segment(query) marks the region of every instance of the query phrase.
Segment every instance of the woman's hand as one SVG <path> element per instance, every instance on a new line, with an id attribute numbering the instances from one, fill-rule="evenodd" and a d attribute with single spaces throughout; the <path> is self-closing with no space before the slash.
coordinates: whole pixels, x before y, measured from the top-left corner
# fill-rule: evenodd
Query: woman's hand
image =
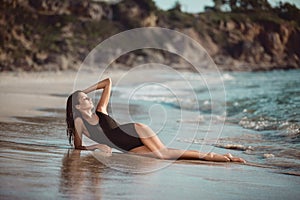
<path id="1" fill-rule="evenodd" d="M 103 91 L 100 99 L 96 108 L 97 111 L 102 112 L 106 114 L 107 114 L 107 108 L 109 101 L 111 93 L 112 83 L 112 82 L 111 78 L 107 78 L 83 90 L 83 92 L 87 94 L 88 93 L 92 92 L 96 90 L 103 89 Z"/>
<path id="2" fill-rule="evenodd" d="M 112 152 L 112 148 L 104 144 L 97 144 L 97 147 L 96 148 L 106 153 L 107 153 L 111 154 Z"/>
<path id="3" fill-rule="evenodd" d="M 96 90 L 103 89 L 104 89 L 108 86 L 111 86 L 112 84 L 111 78 L 107 78 L 105 79 L 104 79 L 93 85 L 83 90 L 82 91 L 87 94 Z"/>

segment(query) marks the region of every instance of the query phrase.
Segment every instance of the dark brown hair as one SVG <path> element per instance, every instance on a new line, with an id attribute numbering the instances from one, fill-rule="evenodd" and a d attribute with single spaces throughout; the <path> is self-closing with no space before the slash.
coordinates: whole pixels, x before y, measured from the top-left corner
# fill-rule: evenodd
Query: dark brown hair
<path id="1" fill-rule="evenodd" d="M 67 132 L 67 137 L 68 135 L 70 145 L 72 145 L 72 141 L 74 137 L 74 135 L 76 131 L 74 121 L 77 117 L 81 117 L 81 115 L 79 111 L 74 106 L 79 104 L 79 99 L 78 97 L 80 92 L 83 92 L 79 90 L 77 90 L 68 97 L 66 107 L 66 114 Z"/>

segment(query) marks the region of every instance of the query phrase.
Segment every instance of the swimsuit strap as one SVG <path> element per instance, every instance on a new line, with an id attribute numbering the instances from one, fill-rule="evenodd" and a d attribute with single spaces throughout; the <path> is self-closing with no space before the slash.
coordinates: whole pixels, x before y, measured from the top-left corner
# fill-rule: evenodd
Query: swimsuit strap
<path id="1" fill-rule="evenodd" d="M 110 116 L 102 112 L 96 111 L 97 116 L 98 114 L 99 119 L 99 123 L 102 128 L 104 132 L 109 131 L 116 128 L 120 126 L 121 125 L 117 122 Z"/>

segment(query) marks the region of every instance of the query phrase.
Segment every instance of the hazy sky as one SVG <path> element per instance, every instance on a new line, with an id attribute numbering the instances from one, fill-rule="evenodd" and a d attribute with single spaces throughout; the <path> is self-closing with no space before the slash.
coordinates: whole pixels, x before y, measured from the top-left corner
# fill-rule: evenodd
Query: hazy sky
<path id="1" fill-rule="evenodd" d="M 211 0 L 178 0 L 181 3 L 183 11 L 196 13 L 199 12 L 203 12 L 204 8 L 204 6 L 213 6 L 213 1 Z M 176 0 L 154 0 L 157 6 L 160 8 L 165 10 L 170 8 L 173 7 L 176 1 Z M 283 2 L 288 2 L 295 5 L 299 8 L 300 8 L 300 0 L 280 0 Z M 279 0 L 268 0 L 268 1 L 272 6 L 276 6 L 281 1 Z"/>

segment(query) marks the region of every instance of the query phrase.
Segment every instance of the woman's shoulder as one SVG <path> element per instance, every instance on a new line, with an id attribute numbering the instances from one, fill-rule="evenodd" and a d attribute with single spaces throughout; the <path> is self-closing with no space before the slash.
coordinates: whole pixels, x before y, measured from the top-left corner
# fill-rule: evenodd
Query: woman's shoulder
<path id="1" fill-rule="evenodd" d="M 107 111 L 103 110 L 96 110 L 96 113 L 97 115 L 102 114 L 108 115 Z"/>
<path id="2" fill-rule="evenodd" d="M 82 125 L 83 123 L 83 121 L 81 117 L 76 117 L 74 120 L 75 125 Z"/>

